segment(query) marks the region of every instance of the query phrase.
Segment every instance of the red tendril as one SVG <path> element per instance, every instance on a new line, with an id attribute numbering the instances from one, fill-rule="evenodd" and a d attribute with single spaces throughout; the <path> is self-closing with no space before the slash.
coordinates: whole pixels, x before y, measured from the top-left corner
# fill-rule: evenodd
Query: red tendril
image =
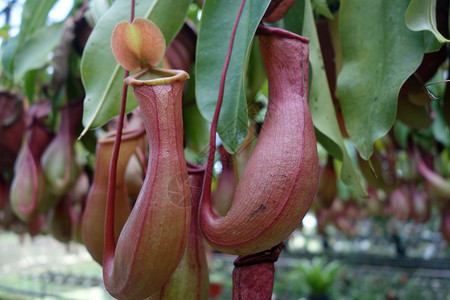
<path id="1" fill-rule="evenodd" d="M 210 135 L 209 151 L 208 156 L 206 170 L 201 199 L 210 199 L 211 193 L 212 171 L 214 163 L 214 159 L 216 147 L 216 138 L 217 126 L 224 95 L 224 91 L 226 76 L 231 57 L 236 32 L 243 9 L 245 5 L 246 0 L 242 0 L 239 9 L 238 13 L 235 20 L 230 38 L 229 44 L 226 57 L 222 71 L 220 83 L 219 90 L 218 98 L 211 126 Z M 209 205 L 209 209 L 212 211 L 211 205 Z"/>
<path id="2" fill-rule="evenodd" d="M 103 263 L 111 262 L 114 257 L 116 247 L 116 243 L 114 237 L 114 210 L 116 177 L 118 157 L 119 153 L 124 120 L 126 104 L 127 88 L 128 87 L 124 82 L 122 92 L 121 103 L 116 135 L 116 137 L 113 148 L 110 166 L 110 170 L 108 182 L 107 201 L 107 205 L 105 213 L 105 226 L 104 249 Z M 135 0 L 131 0 L 130 24 L 134 20 Z M 125 69 L 124 78 L 129 77 L 129 71 Z"/>

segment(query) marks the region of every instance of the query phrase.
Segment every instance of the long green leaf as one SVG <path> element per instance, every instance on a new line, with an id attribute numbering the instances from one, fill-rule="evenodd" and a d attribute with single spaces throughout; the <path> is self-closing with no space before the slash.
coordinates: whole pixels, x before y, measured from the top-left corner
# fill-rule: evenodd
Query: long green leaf
<path id="1" fill-rule="evenodd" d="M 211 123 L 217 101 L 220 78 L 228 47 L 228 43 L 241 0 L 228 0 L 224 1 L 206 0 L 203 7 L 198 40 L 196 62 L 196 94 L 198 107 L 202 115 Z M 226 149 L 231 153 L 235 152 L 246 137 L 248 124 L 247 113 L 247 105 L 245 97 L 244 72 L 248 58 L 253 37 L 257 27 L 268 5 L 271 0 L 247 0 L 238 26 L 226 79 L 223 103 L 218 125 L 218 132 Z"/>
<path id="2" fill-rule="evenodd" d="M 424 41 L 422 33 L 410 31 L 403 22 L 409 0 L 381 0 L 377 1 L 365 0 L 341 0 L 339 25 L 343 58 L 343 67 L 338 77 L 337 90 L 343 113 L 346 127 L 361 156 L 367 160 L 373 154 L 373 143 L 388 132 L 394 123 L 396 115 L 398 93 L 405 80 L 417 69 L 423 57 L 424 50 Z"/>
<path id="3" fill-rule="evenodd" d="M 33 0 L 29 0 L 25 2 L 22 13 L 20 29 L 18 36 L 8 41 L 1 56 L 1 61 L 4 71 L 10 76 L 14 75 L 15 63 L 15 59 L 17 51 L 22 50 L 23 45 L 31 36 L 45 25 L 47 18 L 49 12 L 57 0 L 45 0 L 39 1 Z M 19 76 L 13 76 L 16 78 Z"/>
<path id="4" fill-rule="evenodd" d="M 37 90 L 37 86 L 38 70 L 32 70 L 28 72 L 24 75 L 23 82 L 23 92 L 27 98 L 28 102 L 33 105 L 35 96 Z"/>
<path id="5" fill-rule="evenodd" d="M 85 128 L 82 134 L 83 136 L 89 128 L 96 128 L 103 125 L 111 119 L 119 114 L 124 71 L 115 60 L 111 49 L 110 42 L 113 29 L 118 22 L 124 20 L 129 20 L 130 0 L 116 0 L 107 12 L 99 20 L 90 36 L 85 48 L 81 64 L 81 71 L 83 83 L 86 90 L 86 95 L 84 103 L 83 123 Z M 153 21 L 162 31 L 168 45 L 182 26 L 189 5 L 191 0 L 180 0 L 174 5 L 172 1 L 162 0 L 136 0 L 136 17 L 144 17 Z M 127 103 L 127 113 L 137 107 L 137 103 L 130 88 Z"/>
<path id="6" fill-rule="evenodd" d="M 425 30 L 431 32 L 437 40 L 441 43 L 446 43 L 450 42 L 450 40 L 445 38 L 437 29 L 436 16 L 436 0 L 411 0 L 411 1 L 407 9 L 405 19 L 407 27 L 411 30 L 416 31 L 421 31 Z"/>
<path id="7" fill-rule="evenodd" d="M 24 75 L 30 70 L 38 69 L 45 65 L 48 55 L 56 46 L 61 39 L 62 31 L 62 23 L 58 23 L 50 26 L 43 27 L 25 42 L 18 50 L 15 57 L 14 70 L 14 79 L 17 81 L 21 80 Z"/>
<path id="8" fill-rule="evenodd" d="M 14 62 L 15 54 L 17 50 L 19 47 L 19 41 L 18 37 L 15 37 L 6 41 L 5 40 L 5 45 L 3 50 L 1 54 L 1 63 L 3 68 L 3 72 L 4 70 L 6 74 L 12 76 L 14 67 Z"/>
<path id="9" fill-rule="evenodd" d="M 43 0 L 39 1 L 33 0 L 28 0 L 24 5 L 22 15 L 20 28 L 19 39 L 21 42 L 26 40 L 42 27 L 45 25 L 49 12 L 53 6 L 56 2 L 56 0 Z"/>
<path id="10" fill-rule="evenodd" d="M 356 195 L 361 197 L 366 196 L 366 192 L 362 184 L 359 176 L 346 149 L 339 127 L 329 88 L 317 32 L 310 0 L 306 0 L 304 4 L 298 0 L 291 9 L 285 19 L 285 27 L 294 32 L 301 34 L 310 39 L 310 63 L 312 71 L 309 102 L 311 113 L 316 131 L 316 135 L 317 139 L 324 147 L 334 157 L 342 162 L 342 166 L 340 176 L 342 180 Z"/>

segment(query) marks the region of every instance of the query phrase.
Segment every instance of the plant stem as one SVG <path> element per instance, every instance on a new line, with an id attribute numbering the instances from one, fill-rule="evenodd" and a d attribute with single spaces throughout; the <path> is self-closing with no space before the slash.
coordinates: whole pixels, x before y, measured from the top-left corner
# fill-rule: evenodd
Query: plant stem
<path id="1" fill-rule="evenodd" d="M 130 18 L 130 22 L 131 24 L 134 20 L 135 16 L 135 0 L 131 0 L 131 5 Z"/>
<path id="2" fill-rule="evenodd" d="M 274 247 L 265 251 L 251 255 L 239 256 L 234 263 L 235 266 L 233 272 L 233 300 L 266 299 L 271 299 L 273 290 L 275 267 L 274 269 L 274 264 L 278 259 L 281 252 L 284 247 L 284 243 L 282 243 Z"/>
<path id="3" fill-rule="evenodd" d="M 116 245 L 114 237 L 114 227 L 115 193 L 117 166 L 122 134 L 126 106 L 127 88 L 128 86 L 124 83 L 123 85 L 120 110 L 116 134 L 116 138 L 114 143 L 110 165 L 110 169 L 108 181 L 107 201 L 107 205 L 105 213 L 105 224 L 104 247 L 104 262 L 110 261 L 114 257 Z M 130 24 L 134 20 L 135 0 L 131 0 Z M 129 71 L 125 69 L 124 78 L 129 77 Z"/>

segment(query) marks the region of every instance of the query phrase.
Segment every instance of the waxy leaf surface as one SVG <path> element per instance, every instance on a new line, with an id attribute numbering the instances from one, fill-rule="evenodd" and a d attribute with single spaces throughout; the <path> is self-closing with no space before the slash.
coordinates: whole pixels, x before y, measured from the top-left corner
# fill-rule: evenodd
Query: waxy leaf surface
<path id="1" fill-rule="evenodd" d="M 204 3 L 198 41 L 196 61 L 196 96 L 197 104 L 202 115 L 211 123 L 217 100 L 221 75 L 234 22 L 240 6 L 241 0 L 229 0 L 225 1 L 207 0 Z M 227 151 L 232 153 L 236 151 L 247 135 L 248 120 L 247 115 L 247 104 L 245 96 L 244 72 L 250 50 L 252 40 L 257 27 L 268 5 L 271 0 L 247 0 L 237 30 L 230 63 L 227 73 L 223 103 L 218 125 L 218 132 Z"/>
<path id="2" fill-rule="evenodd" d="M 367 160 L 373 154 L 373 143 L 389 131 L 395 120 L 397 108 L 397 99 L 400 88 L 404 82 L 417 68 L 421 62 L 424 51 L 424 41 L 422 33 L 410 31 L 406 26 L 404 18 L 409 1 L 405 0 L 392 1 L 386 0 L 375 1 L 365 0 L 345 0 L 341 1 L 339 22 L 343 63 L 342 69 L 338 77 L 337 88 L 338 96 L 342 109 L 347 130 L 362 157 Z"/>

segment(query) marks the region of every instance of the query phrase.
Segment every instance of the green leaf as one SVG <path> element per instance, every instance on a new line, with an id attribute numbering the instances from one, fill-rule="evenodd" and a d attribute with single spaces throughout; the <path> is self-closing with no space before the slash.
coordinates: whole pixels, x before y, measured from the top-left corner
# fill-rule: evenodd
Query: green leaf
<path id="1" fill-rule="evenodd" d="M 12 76 L 14 67 L 14 62 L 15 54 L 17 50 L 19 45 L 19 41 L 17 37 L 15 37 L 6 41 L 5 40 L 5 45 L 3 50 L 1 54 L 1 61 L 3 68 L 3 70 L 7 75 Z"/>
<path id="2" fill-rule="evenodd" d="M 0 28 L 0 37 L 4 39 L 10 38 L 9 37 L 9 31 L 11 28 L 11 26 L 9 25 L 4 25 L 4 26 Z"/>
<path id="3" fill-rule="evenodd" d="M 359 176 L 346 149 L 339 127 L 329 88 L 317 32 L 310 0 L 306 0 L 303 9 L 299 5 L 299 0 L 294 5 L 294 10 L 289 12 L 286 17 L 290 21 L 284 23 L 288 30 L 301 34 L 310 39 L 310 63 L 312 71 L 309 102 L 311 113 L 316 132 L 317 139 L 331 155 L 342 162 L 342 166 L 340 176 L 343 182 L 358 196 L 362 197 L 366 196 L 366 192 L 362 184 Z M 304 17 L 303 22 L 299 17 L 299 12 L 304 12 Z M 293 22 L 295 18 L 290 16 L 296 16 L 297 22 Z M 302 28 L 302 32 L 299 32 L 299 28 Z M 298 25 L 299 22 L 304 24 Z"/>
<path id="4" fill-rule="evenodd" d="M 111 119 L 119 114 L 124 71 L 115 60 L 112 52 L 110 42 L 113 29 L 119 21 L 129 20 L 130 0 L 116 0 L 110 8 L 99 20 L 90 36 L 85 48 L 81 64 L 82 79 L 86 90 L 86 95 L 84 103 L 83 124 L 85 128 L 82 134 L 83 136 L 89 128 L 96 128 L 103 125 Z M 166 0 L 137 0 L 135 9 L 136 13 L 135 17 L 143 17 L 152 20 L 162 31 L 168 45 L 182 26 L 190 0 L 179 0 L 176 5 Z M 127 99 L 127 112 L 131 111 L 138 106 L 131 89 L 129 89 Z"/>
<path id="5" fill-rule="evenodd" d="M 254 39 L 251 47 L 251 51 L 248 64 L 245 71 L 246 77 L 245 81 L 246 87 L 246 98 L 248 102 L 248 106 L 250 106 L 255 102 L 255 98 L 257 94 L 261 89 L 262 86 L 267 79 L 267 76 L 262 58 L 258 39 Z"/>
<path id="6" fill-rule="evenodd" d="M 431 104 L 432 108 L 435 113 L 436 117 L 431 127 L 434 138 L 438 141 L 442 143 L 446 147 L 450 149 L 450 127 L 446 125 L 446 124 L 443 113 L 442 104 L 438 101 L 433 101 Z"/>
<path id="7" fill-rule="evenodd" d="M 333 15 L 330 10 L 328 6 L 328 4 L 326 0 L 312 0 L 312 3 L 311 3 L 313 10 L 317 12 L 319 14 L 324 16 L 329 19 L 333 19 Z"/>
<path id="8" fill-rule="evenodd" d="M 202 115 L 211 123 L 217 100 L 221 74 L 228 48 L 231 33 L 241 0 L 230 0 L 224 1 L 206 0 L 203 7 L 197 47 L 196 66 L 196 88 L 197 104 Z M 247 113 L 247 105 L 245 97 L 244 71 L 249 55 L 252 40 L 257 27 L 268 5 L 271 0 L 247 0 L 238 26 L 226 79 L 223 102 L 218 125 L 218 132 L 227 151 L 234 153 L 246 137 L 248 124 Z"/>
<path id="9" fill-rule="evenodd" d="M 183 108 L 183 123 L 186 146 L 202 156 L 206 158 L 209 142 L 209 132 L 210 128 L 209 124 L 201 115 L 196 104 L 185 106 Z"/>
<path id="10" fill-rule="evenodd" d="M 424 50 L 424 41 L 422 33 L 410 31 L 404 23 L 404 17 L 409 1 L 405 0 L 392 1 L 388 0 L 373 1 L 367 0 L 341 0 L 339 23 L 343 61 L 343 67 L 338 77 L 337 88 L 338 96 L 343 112 L 346 127 L 362 158 L 369 159 L 373 152 L 373 143 L 389 131 L 395 120 L 397 108 L 397 99 L 400 88 L 405 81 L 419 66 L 423 57 Z"/>
<path id="11" fill-rule="evenodd" d="M 23 46 L 31 36 L 39 30 L 45 25 L 47 18 L 49 12 L 57 0 L 47 0 L 37 1 L 29 0 L 24 5 L 21 19 L 20 32 L 16 37 L 8 41 L 1 56 L 1 61 L 4 71 L 10 76 L 14 75 L 16 55 L 17 51 L 23 50 Z M 18 78 L 18 75 L 13 77 Z M 22 73 L 23 76 L 26 73 Z"/>
<path id="12" fill-rule="evenodd" d="M 85 12 L 85 17 L 89 25 L 93 26 L 94 27 L 101 17 L 108 9 L 110 6 L 110 2 L 109 4 L 107 0 L 90 0 L 88 8 Z"/>
<path id="13" fill-rule="evenodd" d="M 302 34 L 303 32 L 304 21 L 305 11 L 305 5 L 304 1 L 295 1 L 283 19 L 284 21 L 284 28 L 298 34 Z"/>
<path id="14" fill-rule="evenodd" d="M 408 147 L 408 139 L 411 132 L 411 128 L 406 125 L 399 120 L 397 120 L 394 125 L 393 130 L 396 142 L 398 142 L 401 147 L 406 148 Z"/>
<path id="15" fill-rule="evenodd" d="M 441 43 L 446 43 L 450 42 L 450 40 L 445 38 L 437 29 L 436 14 L 436 0 L 411 0 L 406 12 L 405 21 L 406 21 L 406 25 L 410 30 L 417 31 L 421 31 L 425 30 L 431 32 L 437 40 Z"/>
<path id="16" fill-rule="evenodd" d="M 438 39 L 436 39 L 434 35 L 430 32 L 426 31 L 424 33 L 423 31 L 424 37 L 425 53 L 429 53 L 439 51 L 441 48 L 443 44 L 440 43 Z"/>
<path id="17" fill-rule="evenodd" d="M 41 68 L 45 65 L 48 59 L 48 55 L 56 46 L 60 40 L 62 35 L 62 22 L 51 26 L 44 26 L 31 37 L 25 41 L 21 47 L 16 52 L 13 75 L 16 81 L 21 80 L 28 71 Z"/>
<path id="18" fill-rule="evenodd" d="M 42 27 L 45 25 L 49 12 L 53 6 L 56 2 L 56 0 L 44 0 L 38 1 L 32 0 L 28 0 L 24 5 L 22 15 L 19 36 L 19 41 L 24 42 Z"/>
<path id="19" fill-rule="evenodd" d="M 28 72 L 24 75 L 23 82 L 23 91 L 28 100 L 29 103 L 32 104 L 34 103 L 35 94 L 37 89 L 37 84 L 38 70 L 32 70 Z"/>

